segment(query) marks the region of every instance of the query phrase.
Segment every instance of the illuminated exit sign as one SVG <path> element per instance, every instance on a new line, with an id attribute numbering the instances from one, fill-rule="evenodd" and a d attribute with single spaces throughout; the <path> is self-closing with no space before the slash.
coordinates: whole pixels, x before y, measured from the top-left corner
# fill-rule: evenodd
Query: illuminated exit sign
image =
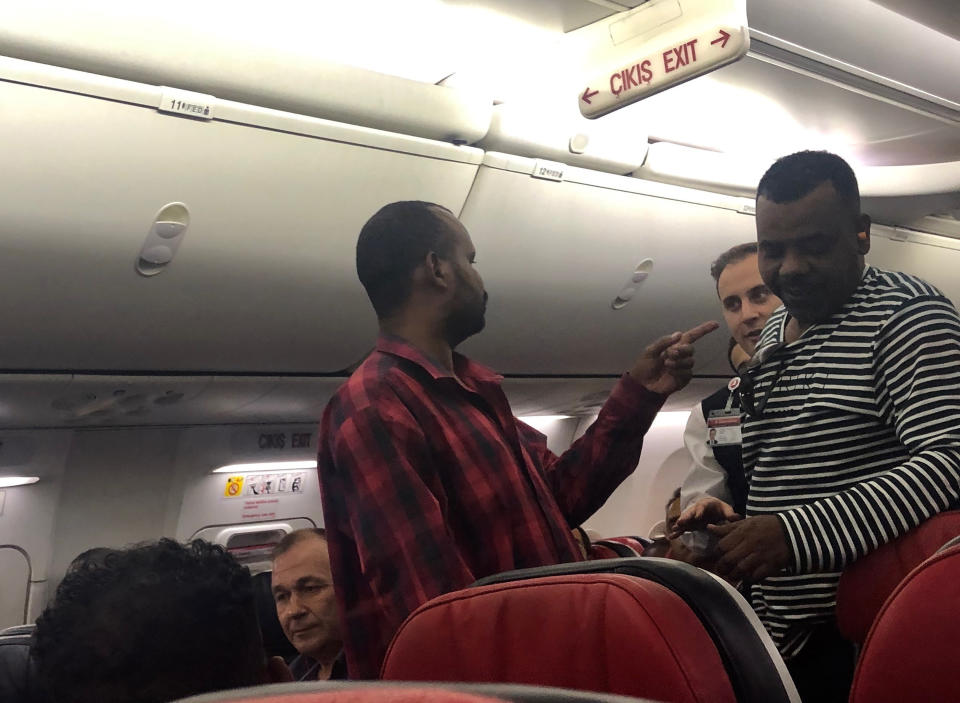
<path id="1" fill-rule="evenodd" d="M 738 60 L 746 54 L 750 46 L 744 0 L 651 0 L 647 4 L 610 24 L 611 41 L 615 46 L 609 53 L 609 69 L 596 75 L 578 96 L 581 114 L 588 118 L 596 118 L 649 96 Z"/>

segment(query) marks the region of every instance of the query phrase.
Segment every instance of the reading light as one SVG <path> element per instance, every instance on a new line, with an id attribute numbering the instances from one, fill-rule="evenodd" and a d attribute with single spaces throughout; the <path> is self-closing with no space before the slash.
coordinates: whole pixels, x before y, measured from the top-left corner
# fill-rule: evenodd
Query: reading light
<path id="1" fill-rule="evenodd" d="M 35 476 L 0 476 L 0 488 L 6 488 L 34 484 L 39 481 L 39 477 Z"/>
<path id="2" fill-rule="evenodd" d="M 285 461 L 253 463 L 233 464 L 220 467 L 214 470 L 213 473 L 254 473 L 316 468 L 317 464 L 316 460 L 302 460 L 300 461 Z"/>

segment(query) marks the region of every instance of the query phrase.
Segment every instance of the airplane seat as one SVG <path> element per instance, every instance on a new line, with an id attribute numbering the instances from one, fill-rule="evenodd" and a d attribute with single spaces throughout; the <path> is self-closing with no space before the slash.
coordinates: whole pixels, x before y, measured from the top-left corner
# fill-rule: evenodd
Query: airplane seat
<path id="1" fill-rule="evenodd" d="M 27 635 L 31 635 L 36 628 L 35 624 L 29 624 L 25 625 L 18 625 L 9 627 L 0 631 L 0 637 L 26 634 Z"/>
<path id="2" fill-rule="evenodd" d="M 253 576 L 254 595 L 256 604 L 258 618 L 265 650 L 268 656 L 281 656 L 288 662 L 298 655 L 297 651 L 287 638 L 283 631 L 277 615 L 276 607 L 271 587 L 271 571 L 264 571 Z"/>
<path id="3" fill-rule="evenodd" d="M 940 549 L 936 552 L 939 553 L 945 551 L 953 547 L 960 545 L 960 534 L 958 536 L 950 540 L 940 547 Z"/>
<path id="4" fill-rule="evenodd" d="M 406 619 L 390 646 L 381 673 L 383 679 L 402 680 L 491 681 L 558 686 L 673 701 L 730 701 L 774 703 L 800 701 L 796 689 L 778 652 L 749 604 L 729 585 L 710 574 L 682 562 L 646 557 L 583 562 L 512 571 L 482 579 L 470 588 L 441 596 L 421 606 Z"/>
<path id="5" fill-rule="evenodd" d="M 416 682 L 339 681 L 335 682 L 307 682 L 262 686 L 190 697 L 174 703 L 274 703 L 653 703 L 640 699 L 556 688 L 497 684 L 461 684 Z"/>
<path id="6" fill-rule="evenodd" d="M 565 687 L 671 701 L 705 701 L 778 702 L 799 701 L 796 690 L 776 649 L 748 604 L 733 588 L 705 572 L 683 563 L 649 557 L 583 562 L 509 572 L 480 580 L 470 588 L 441 596 L 416 609 L 401 627 L 390 646 L 381 673 L 383 679 L 505 682 Z"/>
<path id="7" fill-rule="evenodd" d="M 837 597 L 836 614 L 839 630 L 844 637 L 858 645 L 862 645 L 877 615 L 889 597 L 905 577 L 952 538 L 960 535 L 960 511 L 948 511 L 934 516 L 920 525 L 851 564 L 841 576 Z"/>
<path id="8" fill-rule="evenodd" d="M 901 703 L 905 701 L 960 701 L 960 679 L 957 675 L 957 668 L 960 663 L 960 629 L 956 626 L 960 607 L 960 546 L 954 546 L 929 558 L 910 573 L 898 586 L 882 607 L 866 639 L 858 663 L 849 703 Z"/>
<path id="9" fill-rule="evenodd" d="M 31 633 L 16 634 L 0 636 L 0 701 L 22 703 L 39 703 L 41 699 L 30 653 Z"/>
<path id="10" fill-rule="evenodd" d="M 601 539 L 591 542 L 588 559 L 592 560 L 641 556 L 650 542 L 642 538 L 633 536 L 626 536 Z"/>

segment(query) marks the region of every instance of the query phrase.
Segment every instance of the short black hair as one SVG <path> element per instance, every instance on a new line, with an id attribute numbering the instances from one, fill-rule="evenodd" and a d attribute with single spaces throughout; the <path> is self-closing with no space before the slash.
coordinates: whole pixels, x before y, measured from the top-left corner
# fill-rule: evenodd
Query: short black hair
<path id="1" fill-rule="evenodd" d="M 379 318 L 384 319 L 394 313 L 409 298 L 413 272 L 431 251 L 445 258 L 452 254 L 454 243 L 447 226 L 438 215 L 440 211 L 450 211 L 438 204 L 422 201 L 401 201 L 386 205 L 370 218 L 361 230 L 356 247 L 356 263 L 358 275 Z"/>
<path id="2" fill-rule="evenodd" d="M 711 264 L 710 273 L 717 285 L 720 277 L 725 267 L 743 260 L 752 255 L 757 255 L 758 251 L 758 243 L 755 241 L 751 241 L 733 247 L 723 253 Z"/>
<path id="3" fill-rule="evenodd" d="M 45 683 L 50 703 L 159 703 L 202 693 L 261 684 L 265 663 L 250 572 L 221 547 L 197 540 L 185 546 L 164 538 L 158 542 L 110 552 L 101 561 L 89 560 L 68 572 L 58 588 L 54 599 L 38 620 L 32 645 L 40 680 Z"/>
<path id="4" fill-rule="evenodd" d="M 757 191 L 757 197 L 763 197 L 775 203 L 793 202 L 806 196 L 822 184 L 829 181 L 840 198 L 849 208 L 854 217 L 860 216 L 860 195 L 856 175 L 848 163 L 838 155 L 825 151 L 801 151 L 778 159 L 766 172 L 761 179 Z"/>
<path id="5" fill-rule="evenodd" d="M 288 551 L 297 544 L 309 538 L 318 538 L 326 541 L 326 531 L 322 528 L 304 528 L 287 533 L 274 548 L 271 555 L 271 560 L 275 560 Z"/>

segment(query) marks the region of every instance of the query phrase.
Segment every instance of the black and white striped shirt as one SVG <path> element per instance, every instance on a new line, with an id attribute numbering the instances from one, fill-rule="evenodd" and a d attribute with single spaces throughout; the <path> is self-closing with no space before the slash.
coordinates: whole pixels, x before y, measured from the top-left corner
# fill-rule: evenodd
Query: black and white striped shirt
<path id="1" fill-rule="evenodd" d="M 797 341 L 783 345 L 788 315 L 783 307 L 773 314 L 764 329 L 752 369 L 757 405 L 768 397 L 760 418 L 745 417 L 742 455 L 750 480 L 747 515 L 776 513 L 783 524 L 793 559 L 790 575 L 769 578 L 752 587 L 751 597 L 756 610 L 785 657 L 793 656 L 804 646 L 814 625 L 832 620 L 840 572 L 846 565 L 957 502 L 960 497 L 960 317 L 951 302 L 936 289 L 918 278 L 867 266 L 859 287 L 845 306 L 827 322 L 811 326 Z"/>

